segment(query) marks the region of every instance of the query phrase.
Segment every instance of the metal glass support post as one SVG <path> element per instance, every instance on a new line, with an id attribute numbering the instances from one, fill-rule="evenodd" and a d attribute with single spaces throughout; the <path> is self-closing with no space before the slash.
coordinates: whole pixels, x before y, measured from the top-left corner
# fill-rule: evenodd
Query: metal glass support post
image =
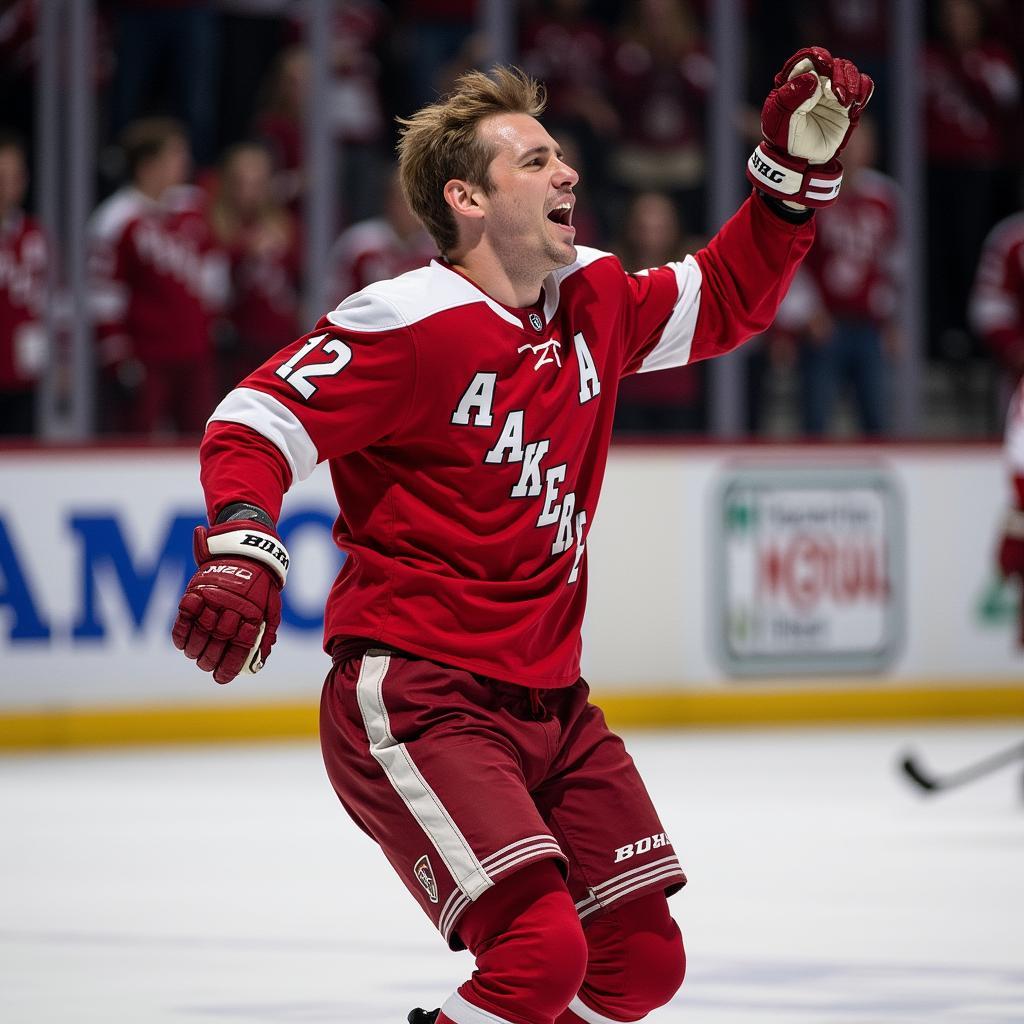
<path id="1" fill-rule="evenodd" d="M 716 229 L 734 213 L 743 197 L 745 158 L 738 129 L 738 116 L 743 100 L 743 77 L 745 45 L 745 31 L 743 7 L 739 0 L 717 0 L 710 7 L 710 33 L 716 76 L 711 99 L 710 173 L 708 178 L 709 226 Z M 746 372 L 746 354 L 741 350 L 714 360 L 710 367 L 709 433 L 720 438 L 736 438 L 744 432 L 744 399 Z"/>
<path id="2" fill-rule="evenodd" d="M 330 69 L 330 44 L 332 33 L 332 3 L 328 0 L 306 0 L 305 36 L 311 64 L 310 88 L 306 114 L 303 167 L 305 186 L 304 198 L 305 266 L 305 313 L 308 329 L 326 312 L 327 262 L 336 225 L 338 178 L 335 148 L 329 113 Z"/>
<path id="3" fill-rule="evenodd" d="M 924 13 L 922 0 L 897 0 L 891 7 L 890 29 L 893 78 L 892 96 L 882 100 L 891 104 L 892 137 L 888 140 L 894 173 L 901 191 L 900 224 L 905 256 L 904 281 L 899 300 L 899 321 L 901 332 L 901 356 L 894 396 L 896 400 L 892 420 L 893 433 L 905 437 L 920 433 L 925 352 L 925 317 L 924 254 L 925 210 L 923 116 L 920 92 L 920 61 L 922 45 Z"/>

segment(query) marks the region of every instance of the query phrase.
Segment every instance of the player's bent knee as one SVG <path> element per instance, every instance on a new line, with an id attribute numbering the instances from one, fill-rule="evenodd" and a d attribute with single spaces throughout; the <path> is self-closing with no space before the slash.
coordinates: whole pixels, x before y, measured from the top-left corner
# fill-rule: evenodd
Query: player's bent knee
<path id="1" fill-rule="evenodd" d="M 588 959 L 588 946 L 575 906 L 556 865 L 550 860 L 525 867 L 484 893 L 464 916 L 458 927 L 459 936 L 476 957 L 478 969 L 465 996 L 499 1012 L 506 1006 L 525 1006 L 538 1016 L 557 1016 L 577 993 L 584 980 Z"/>
<path id="2" fill-rule="evenodd" d="M 685 949 L 679 928 L 669 913 L 665 895 L 656 893 L 620 907 L 602 917 L 587 932 L 590 954 L 589 971 L 580 997 L 590 1009 L 612 1020 L 636 1020 L 671 1001 L 683 983 L 686 965 Z"/>

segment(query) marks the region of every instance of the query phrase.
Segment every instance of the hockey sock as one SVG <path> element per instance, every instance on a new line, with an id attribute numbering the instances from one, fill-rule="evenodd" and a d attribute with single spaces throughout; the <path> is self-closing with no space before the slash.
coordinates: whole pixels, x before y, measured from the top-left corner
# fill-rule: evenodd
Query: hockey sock
<path id="1" fill-rule="evenodd" d="M 575 907 L 560 873 L 553 861 L 540 861 L 527 866 L 489 889 L 468 909 L 457 927 L 459 936 L 476 957 L 477 969 L 470 980 L 446 1001 L 436 1024 L 553 1024 L 579 990 L 587 965 L 587 946 Z"/>
<path id="2" fill-rule="evenodd" d="M 585 932 L 589 953 L 589 961 L 583 986 L 564 1013 L 557 1018 L 556 1024 L 623 1024 L 640 1020 L 653 1010 L 669 1002 L 682 983 L 685 972 L 685 953 L 679 928 L 670 915 L 666 898 L 662 893 L 653 893 L 639 899 L 613 907 L 588 926 Z"/>

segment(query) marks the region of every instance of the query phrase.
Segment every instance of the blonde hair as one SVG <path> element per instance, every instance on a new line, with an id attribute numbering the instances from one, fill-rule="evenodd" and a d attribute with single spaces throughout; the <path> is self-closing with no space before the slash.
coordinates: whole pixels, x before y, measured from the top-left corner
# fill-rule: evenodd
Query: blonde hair
<path id="1" fill-rule="evenodd" d="M 492 115 L 520 113 L 537 117 L 544 111 L 547 95 L 542 85 L 516 67 L 497 67 L 489 75 L 476 70 L 465 73 L 456 80 L 454 90 L 437 103 L 424 107 L 408 118 L 397 118 L 401 127 L 398 149 L 401 182 L 408 204 L 445 255 L 457 245 L 458 237 L 455 215 L 445 200 L 443 190 L 448 180 L 459 179 L 478 184 L 488 193 L 493 187 L 487 170 L 496 150 L 481 140 L 477 129 L 481 121 Z"/>

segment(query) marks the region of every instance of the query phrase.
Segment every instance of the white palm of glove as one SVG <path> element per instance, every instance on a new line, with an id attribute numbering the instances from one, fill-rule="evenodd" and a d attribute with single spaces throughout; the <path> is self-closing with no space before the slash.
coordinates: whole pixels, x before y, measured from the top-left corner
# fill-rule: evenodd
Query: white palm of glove
<path id="1" fill-rule="evenodd" d="M 816 73 L 811 59 L 804 59 L 796 65 L 789 76 L 790 80 L 804 74 L 814 74 L 817 81 L 815 92 L 794 110 L 790 120 L 787 147 L 788 152 L 794 157 L 805 159 L 811 164 L 825 164 L 831 160 L 848 132 L 850 124 L 850 110 L 840 104 L 833 93 L 830 79 Z"/>

